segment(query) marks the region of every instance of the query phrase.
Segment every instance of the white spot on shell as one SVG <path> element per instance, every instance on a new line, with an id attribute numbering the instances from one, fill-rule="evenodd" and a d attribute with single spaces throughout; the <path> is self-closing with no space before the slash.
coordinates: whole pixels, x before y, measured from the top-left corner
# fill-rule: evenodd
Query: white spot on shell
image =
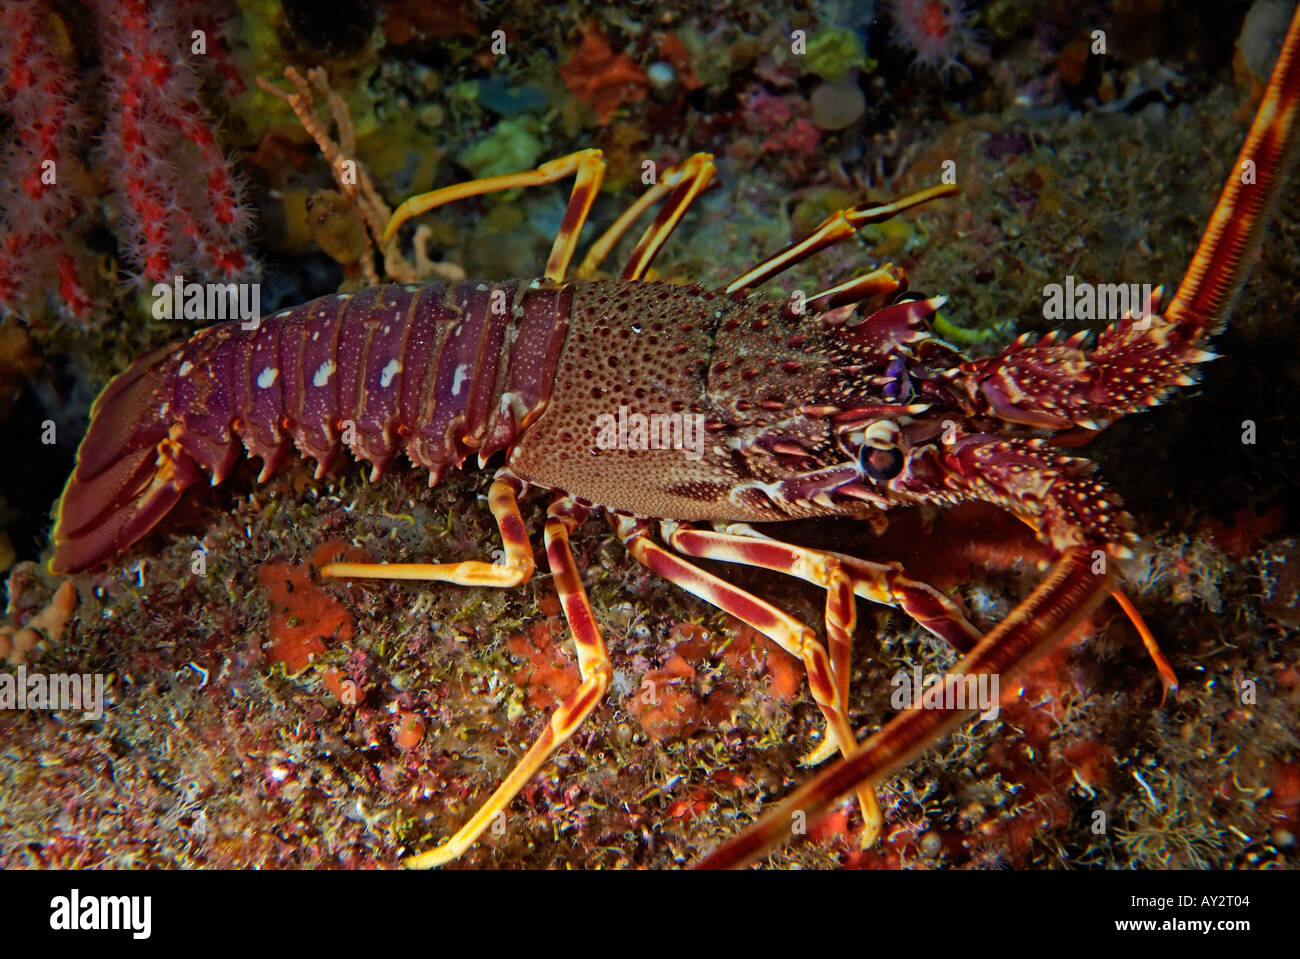
<path id="1" fill-rule="evenodd" d="M 452 396 L 458 396 L 465 380 L 468 379 L 468 364 L 460 364 L 455 370 L 452 389 Z"/>
<path id="2" fill-rule="evenodd" d="M 324 387 L 328 382 L 335 369 L 335 363 L 331 360 L 327 360 L 317 369 L 313 377 L 313 385 L 318 388 Z"/>
<path id="3" fill-rule="evenodd" d="M 178 375 L 183 377 L 189 374 L 193 369 L 193 364 L 187 360 L 182 363 L 178 371 Z"/>
<path id="4" fill-rule="evenodd" d="M 381 372 L 380 385 L 383 388 L 388 388 L 394 377 L 401 369 L 401 365 L 396 358 L 390 360 Z"/>
<path id="5" fill-rule="evenodd" d="M 256 381 L 259 388 L 266 389 L 270 388 L 275 382 L 278 375 L 278 369 L 270 367 L 266 367 L 260 373 Z"/>

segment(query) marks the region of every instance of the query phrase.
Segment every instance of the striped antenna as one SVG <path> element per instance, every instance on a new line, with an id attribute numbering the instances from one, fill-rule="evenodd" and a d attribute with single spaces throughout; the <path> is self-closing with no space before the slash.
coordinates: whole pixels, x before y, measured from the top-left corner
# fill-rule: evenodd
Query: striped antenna
<path id="1" fill-rule="evenodd" d="M 1295 152 L 1297 104 L 1300 99 L 1300 10 L 1298 6 L 1271 77 L 1247 137 L 1189 267 L 1164 315 L 1192 335 L 1213 335 L 1221 330 L 1263 236 Z"/>

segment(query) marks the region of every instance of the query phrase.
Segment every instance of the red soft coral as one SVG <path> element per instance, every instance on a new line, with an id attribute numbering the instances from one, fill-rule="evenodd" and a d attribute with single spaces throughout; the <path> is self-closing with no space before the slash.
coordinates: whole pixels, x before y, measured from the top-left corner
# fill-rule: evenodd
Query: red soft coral
<path id="1" fill-rule="evenodd" d="M 222 4 L 189 0 L 91 0 L 88 8 L 100 41 L 104 80 L 98 85 L 81 81 L 68 37 L 71 29 L 52 0 L 36 0 L 0 6 L 0 108 L 10 117 L 13 133 L 0 158 L 0 309 L 26 316 L 39 313 L 48 297 L 64 312 L 83 320 L 91 313 L 84 235 L 100 207 L 86 202 L 92 180 L 84 172 L 88 112 L 78 105 L 101 97 L 106 123 L 95 158 L 103 163 L 115 198 L 104 206 L 117 215 L 112 223 L 123 243 L 123 259 L 143 282 L 170 282 L 176 273 L 233 279 L 250 272 L 245 246 L 250 217 L 239 184 L 216 136 L 214 124 L 199 101 L 200 71 L 215 73 L 229 90 L 240 86 L 220 43 Z"/>
<path id="2" fill-rule="evenodd" d="M 74 156 L 80 136 L 80 114 L 75 110 L 71 94 L 76 89 L 73 69 L 56 53 L 50 39 L 49 12 L 40 4 L 5 4 L 0 13 L 0 96 L 13 123 L 13 137 L 0 155 L 0 226 L 5 236 L 0 248 L 0 305 L 16 311 L 57 284 L 65 308 L 77 316 L 87 316 L 90 306 L 77 265 L 62 238 L 80 207 L 70 184 L 70 158 Z"/>
<path id="3" fill-rule="evenodd" d="M 150 283 L 168 282 L 174 274 L 190 270 L 234 279 L 248 268 L 242 242 L 248 226 L 247 208 L 241 203 L 239 188 L 198 97 L 201 80 L 191 55 L 194 27 L 201 15 L 186 3 L 150 4 L 140 0 L 94 0 L 93 6 L 105 40 L 109 126 L 103 145 L 116 190 L 124 201 L 118 230 L 129 245 L 129 256 Z"/>

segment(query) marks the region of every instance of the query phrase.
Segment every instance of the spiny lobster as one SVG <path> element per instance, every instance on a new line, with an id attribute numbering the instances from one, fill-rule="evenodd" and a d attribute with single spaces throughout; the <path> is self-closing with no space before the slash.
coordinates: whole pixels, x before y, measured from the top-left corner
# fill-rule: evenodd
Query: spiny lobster
<path id="1" fill-rule="evenodd" d="M 239 438 L 269 476 L 295 446 L 327 472 L 345 444 L 378 475 L 402 452 L 430 472 L 430 485 L 474 452 L 481 466 L 504 453 L 488 495 L 504 546 L 503 561 L 430 564 L 333 563 L 321 570 L 328 577 L 434 580 L 476 586 L 514 587 L 531 578 L 535 561 L 517 501 L 532 486 L 553 491 L 544 530 L 545 552 L 578 655 L 582 683 L 554 712 L 544 732 L 480 810 L 446 843 L 407 862 L 432 866 L 460 856 L 602 700 L 613 671 L 569 545 L 569 534 L 593 512 L 602 512 L 638 562 L 766 634 L 802 661 L 828 733 L 809 762 L 845 754 L 704 864 L 739 865 L 787 837 L 793 809 L 815 817 L 846 792 L 857 791 L 868 841 L 880 830 L 881 815 L 871 785 L 977 710 L 958 706 L 905 710 L 860 746 L 848 722 L 849 658 L 857 597 L 896 606 L 966 654 L 949 676 L 1011 676 L 1068 633 L 1115 589 L 1114 562 L 1128 555 L 1132 522 L 1088 462 L 1054 450 L 1052 439 L 1070 431 L 1102 429 L 1122 416 L 1157 404 L 1209 357 L 1204 342 L 1220 329 L 1260 239 L 1292 151 L 1300 71 L 1300 12 L 1296 15 L 1240 157 L 1185 277 L 1162 312 L 1159 293 L 1085 347 L 1084 336 L 1021 338 L 989 358 L 970 360 L 934 335 L 927 320 L 943 301 L 906 298 L 904 273 L 889 265 L 800 301 L 763 302 L 753 291 L 768 278 L 859 230 L 956 189 L 942 184 L 885 205 L 864 204 L 834 213 L 813 232 L 717 291 L 642 280 L 655 255 L 716 171 L 709 155 L 697 153 L 666 173 L 599 238 L 571 281 L 565 277 L 605 169 L 599 150 L 584 150 L 529 171 L 465 183 L 408 200 L 394 214 L 387 231 L 449 200 L 575 176 L 573 191 L 543 278 L 506 283 L 379 287 L 326 297 L 267 318 L 255 331 L 224 323 L 138 359 L 100 394 L 57 514 L 51 570 L 78 571 L 103 562 L 146 535 L 205 472 L 219 484 L 234 466 Z M 893 565 L 782 543 L 749 525 L 822 515 L 874 519 L 898 505 L 995 503 L 1031 526 L 1056 557 L 1044 581 L 1005 619 L 983 637 L 955 602 Z M 778 570 L 826 589 L 825 644 L 794 618 L 688 561 L 688 556 Z M 698 457 L 668 445 L 619 450 L 599 441 L 601 417 L 619 412 L 700 417 L 706 439 Z M 664 203 L 617 280 L 587 279 L 636 220 L 661 199 Z M 854 324 L 850 316 L 865 304 L 871 315 Z"/>

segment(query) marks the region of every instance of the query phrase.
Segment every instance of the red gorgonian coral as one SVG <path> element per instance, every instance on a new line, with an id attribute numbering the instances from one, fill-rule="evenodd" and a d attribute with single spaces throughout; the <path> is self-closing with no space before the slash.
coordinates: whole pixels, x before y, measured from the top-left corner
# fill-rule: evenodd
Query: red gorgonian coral
<path id="1" fill-rule="evenodd" d="M 85 321 L 91 313 L 93 279 L 83 238 L 98 216 L 118 235 L 126 273 L 139 282 L 169 282 L 176 274 L 234 279 L 251 271 L 245 248 L 250 217 L 237 180 L 215 134 L 213 121 L 198 99 L 204 76 L 210 70 L 229 80 L 230 72 L 220 47 L 221 5 L 193 1 L 93 0 L 69 16 L 84 18 L 84 23 L 69 22 L 50 0 L 6 4 L 0 14 L 0 91 L 13 135 L 0 158 L 0 308 L 27 317 L 40 313 L 51 299 L 59 312 Z M 102 77 L 97 83 L 81 70 L 74 36 L 96 36 Z M 96 183 L 106 181 L 111 192 L 101 198 Z M 87 142 L 94 127 L 100 126 L 97 145 Z M 101 180 L 85 173 L 102 168 Z"/>

